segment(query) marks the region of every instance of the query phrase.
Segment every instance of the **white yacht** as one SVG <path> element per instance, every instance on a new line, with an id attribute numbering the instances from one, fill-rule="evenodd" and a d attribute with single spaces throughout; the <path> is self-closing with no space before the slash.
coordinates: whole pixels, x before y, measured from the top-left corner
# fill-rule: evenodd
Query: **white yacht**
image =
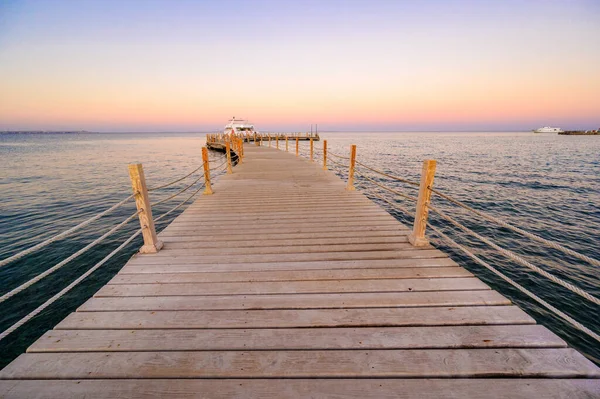
<path id="1" fill-rule="evenodd" d="M 240 134 L 250 134 L 259 133 L 254 130 L 254 126 L 246 120 L 240 119 L 236 119 L 234 116 L 225 127 L 224 133 L 227 134 L 233 133 Z"/>
<path id="2" fill-rule="evenodd" d="M 544 127 L 533 130 L 534 133 L 561 133 L 564 131 L 560 128 L 554 127 L 545 126 L 547 127 Z"/>

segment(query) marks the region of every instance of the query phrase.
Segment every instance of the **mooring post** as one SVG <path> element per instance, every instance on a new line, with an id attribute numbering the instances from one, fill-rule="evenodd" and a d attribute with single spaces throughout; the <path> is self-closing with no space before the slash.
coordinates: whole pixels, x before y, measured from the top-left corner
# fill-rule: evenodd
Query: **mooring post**
<path id="1" fill-rule="evenodd" d="M 310 160 L 311 162 L 314 161 L 313 156 L 314 152 L 314 148 L 313 139 L 311 136 L 310 141 Z"/>
<path id="2" fill-rule="evenodd" d="M 429 245 L 429 241 L 425 237 L 428 215 L 428 207 L 430 203 L 431 193 L 431 189 L 433 186 L 436 164 L 436 160 L 424 160 L 423 165 L 422 172 L 414 221 L 413 232 L 409 234 L 408 238 L 410 243 L 416 247 Z"/>
<path id="3" fill-rule="evenodd" d="M 279 136 L 277 133 L 276 140 L 276 149 L 279 149 Z"/>
<path id="4" fill-rule="evenodd" d="M 327 170 L 327 140 L 324 140 L 323 143 L 323 170 Z"/>
<path id="5" fill-rule="evenodd" d="M 210 175 L 210 169 L 209 162 L 208 151 L 206 147 L 202 147 L 202 155 L 204 171 L 205 183 L 205 189 L 203 193 L 205 195 L 212 195 L 213 191 L 211 186 Z"/>
<path id="6" fill-rule="evenodd" d="M 355 190 L 355 188 L 353 184 L 354 180 L 355 163 L 356 151 L 356 145 L 351 145 L 350 158 L 349 168 L 348 181 L 347 185 L 346 190 Z"/>
<path id="7" fill-rule="evenodd" d="M 299 139 L 300 138 L 296 137 L 296 156 L 299 156 Z"/>
<path id="8" fill-rule="evenodd" d="M 243 143 L 240 139 L 238 142 L 239 146 L 239 154 L 238 152 L 239 158 L 239 164 L 242 164 L 243 162 L 244 154 L 243 147 Z"/>
<path id="9" fill-rule="evenodd" d="M 288 136 L 286 133 L 285 140 L 285 144 L 286 152 L 289 152 L 288 141 Z"/>
<path id="10" fill-rule="evenodd" d="M 231 150 L 230 143 L 228 142 L 226 142 L 226 147 L 227 165 L 227 174 L 231 174 L 233 173 L 232 171 L 231 154 Z"/>
<path id="11" fill-rule="evenodd" d="M 142 233 L 144 244 L 140 249 L 140 253 L 157 253 L 163 247 L 163 243 L 157 238 L 146 182 L 142 164 L 130 164 L 128 167 L 133 190 L 140 223 L 142 229 Z"/>

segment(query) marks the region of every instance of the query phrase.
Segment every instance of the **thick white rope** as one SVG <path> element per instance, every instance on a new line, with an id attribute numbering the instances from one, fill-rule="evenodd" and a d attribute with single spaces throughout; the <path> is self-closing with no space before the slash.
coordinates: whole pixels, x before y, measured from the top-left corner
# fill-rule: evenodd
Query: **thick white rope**
<path id="1" fill-rule="evenodd" d="M 413 185 L 418 187 L 421 184 L 416 182 L 401 178 L 387 173 L 369 166 L 358 161 L 354 161 L 357 162 L 355 163 L 361 166 L 374 172 L 395 180 L 408 184 Z"/>
<path id="2" fill-rule="evenodd" d="M 336 161 L 332 159 L 328 159 L 328 162 L 331 162 L 342 167 L 346 169 L 349 168 L 349 165 L 344 165 L 343 163 L 339 162 Z"/>
<path id="3" fill-rule="evenodd" d="M 185 179 L 193 174 L 199 170 L 204 166 L 204 161 L 199 167 L 195 169 L 191 172 L 184 176 L 178 179 L 168 183 L 164 184 L 163 185 L 150 188 L 147 189 L 149 192 L 168 187 Z"/>
<path id="4" fill-rule="evenodd" d="M 58 293 L 48 300 L 0 334 L 0 341 L 33 318 L 68 292 L 105 263 L 121 250 L 141 233 L 143 231 L 140 229 L 131 236 L 117 248 L 95 265 L 70 284 Z"/>
<path id="5" fill-rule="evenodd" d="M 106 233 L 70 256 L 49 269 L 12 290 L 0 297 L 0 303 L 1 303 L 24 290 L 47 276 L 60 268 L 72 260 L 76 258 L 90 249 L 118 230 L 140 213 L 140 211 L 137 211 L 122 222 L 114 227 Z"/>
<path id="6" fill-rule="evenodd" d="M 364 190 L 369 195 L 374 196 L 380 199 L 389 204 L 393 207 L 408 215 L 412 214 L 405 208 L 397 204 L 392 202 L 385 198 L 371 191 Z"/>
<path id="7" fill-rule="evenodd" d="M 100 267 L 128 244 L 143 231 L 140 229 L 98 263 L 62 290 L 12 326 L 0 334 L 0 340 L 4 339 L 7 336 L 26 323 L 45 309 L 65 294 Z M 191 195 L 185 200 L 161 216 L 155 219 L 156 222 L 179 208 L 196 195 L 204 186 L 203 184 Z M 131 215 L 136 217 L 137 214 Z"/>
<path id="8" fill-rule="evenodd" d="M 171 213 L 177 209 L 182 206 L 197 194 L 201 189 L 205 187 L 205 186 L 204 182 L 197 190 L 179 204 L 159 217 L 154 220 L 155 222 L 158 221 L 164 217 Z"/>
<path id="9" fill-rule="evenodd" d="M 596 266 L 600 266 L 600 261 L 577 252 L 565 247 L 560 244 L 550 240 L 548 240 L 529 232 L 521 229 L 499 219 L 490 215 L 477 210 L 457 200 L 442 193 L 435 189 L 428 187 L 429 190 L 447 200 L 462 208 L 470 211 L 488 220 L 496 223 L 508 229 L 516 232 L 534 240 L 545 244 L 560 251 Z"/>
<path id="10" fill-rule="evenodd" d="M 155 203 L 151 203 L 151 207 L 153 207 L 168 201 L 176 197 L 190 188 L 204 178 L 203 174 L 202 176 L 197 179 L 189 185 L 185 187 L 179 191 L 170 196 Z"/>
<path id="11" fill-rule="evenodd" d="M 393 193 L 399 196 L 413 201 L 417 201 L 416 197 L 404 194 L 396 190 L 390 188 L 377 182 L 373 179 L 372 179 L 365 175 L 355 170 L 355 174 L 356 174 L 368 180 L 372 183 L 382 188 L 383 189 Z"/>
<path id="12" fill-rule="evenodd" d="M 428 223 L 428 225 L 435 233 L 452 245 L 458 248 L 462 251 L 477 263 L 483 266 L 514 287 L 551 311 L 555 314 L 563 319 L 579 330 L 584 332 L 595 339 L 600 343 L 600 335 L 589 329 L 566 314 L 553 306 L 500 272 L 483 260 L 474 254 L 466 248 L 455 241 L 435 227 Z"/>
<path id="13" fill-rule="evenodd" d="M 350 158 L 351 157 L 347 157 L 339 155 L 338 155 L 328 150 L 328 155 L 331 155 L 338 158 L 349 160 Z"/>
<path id="14" fill-rule="evenodd" d="M 599 299 L 583 290 L 559 278 L 536 266 L 514 253 L 499 246 L 493 242 L 468 228 L 436 208 L 429 205 L 428 208 L 439 215 L 446 220 L 458 227 L 465 232 L 474 236 L 481 241 L 489 245 L 500 252 L 504 255 L 518 263 L 533 270 L 554 282 L 598 305 L 600 305 L 600 299 Z"/>
<path id="15" fill-rule="evenodd" d="M 104 211 L 69 229 L 34 246 L 20 252 L 10 257 L 0 261 L 0 267 L 4 266 L 27 255 L 44 247 L 56 241 L 66 237 L 78 230 L 88 225 L 96 220 L 121 206 L 134 197 L 134 193 L 128 197 Z"/>

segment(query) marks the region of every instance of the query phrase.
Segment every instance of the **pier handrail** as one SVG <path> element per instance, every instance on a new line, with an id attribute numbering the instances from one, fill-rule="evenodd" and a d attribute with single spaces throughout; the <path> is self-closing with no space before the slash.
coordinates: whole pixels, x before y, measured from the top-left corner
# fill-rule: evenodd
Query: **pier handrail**
<path id="1" fill-rule="evenodd" d="M 539 297 L 496 269 L 492 266 L 474 254 L 468 249 L 458 243 L 434 226 L 430 224 L 427 225 L 440 237 L 463 252 L 477 263 L 484 267 L 514 287 L 518 290 L 531 298 L 561 318 L 569 323 L 574 327 L 587 334 L 600 343 L 600 335 L 591 330 L 579 322 Z"/>
<path id="2" fill-rule="evenodd" d="M 184 176 L 168 183 L 159 186 L 153 187 L 147 189 L 149 192 L 158 190 L 164 188 L 168 187 L 181 181 L 185 179 L 201 169 L 204 165 L 204 163 L 202 163 L 199 167 L 195 169 L 191 172 Z"/>
<path id="3" fill-rule="evenodd" d="M 136 212 L 98 238 L 52 267 L 47 270 L 10 291 L 0 297 L 0 304 L 15 295 L 21 292 L 27 288 L 59 269 L 66 264 L 75 259 L 92 248 L 117 231 L 137 216 L 141 212 L 136 210 Z"/>
<path id="4" fill-rule="evenodd" d="M 529 238 L 542 243 L 550 247 L 589 263 L 596 266 L 600 266 L 600 261 L 575 251 L 565 247 L 557 242 L 549 240 L 527 231 L 512 225 L 502 220 L 481 211 L 475 209 L 439 191 L 439 190 L 428 187 L 430 191 L 464 209 L 474 213 L 479 216 L 483 217 L 485 219 L 498 224 L 508 229 L 523 235 Z"/>
<path id="5" fill-rule="evenodd" d="M 4 339 L 7 336 L 36 316 L 63 296 L 82 281 L 90 275 L 119 252 L 142 232 L 142 229 L 139 229 L 118 247 L 91 268 L 85 272 L 79 277 L 62 290 L 53 296 L 41 305 L 1 333 L 0 334 L 0 340 Z"/>
<path id="6" fill-rule="evenodd" d="M 58 234 L 42 242 L 0 261 L 0 267 L 4 266 L 42 248 L 54 242 L 67 237 L 73 233 L 88 225 L 123 205 L 135 197 L 135 193 L 126 198 L 102 212 L 61 233 Z"/>
<path id="7" fill-rule="evenodd" d="M 442 211 L 428 204 L 428 208 L 452 224 L 456 226 L 465 232 L 472 235 L 481 241 L 487 244 L 509 258 L 520 264 L 533 270 L 554 282 L 596 304 L 600 306 L 600 299 L 597 298 L 583 290 L 551 274 L 527 261 L 513 252 L 499 246 L 487 238 L 480 235 L 449 216 Z"/>
<path id="8" fill-rule="evenodd" d="M 435 161 L 429 160 L 424 162 L 421 182 L 419 183 L 395 176 L 366 164 L 355 160 L 355 164 L 370 171 L 393 180 L 419 187 L 420 193 L 418 198 L 405 194 L 386 186 L 383 182 L 377 181 L 361 171 L 354 170 L 352 166 L 328 158 L 327 160 L 352 172 L 361 178 L 354 186 L 361 189 L 366 195 L 377 198 L 387 203 L 390 207 L 407 215 L 415 214 L 415 227 L 419 221 L 422 226 L 422 235 L 425 226 L 429 227 L 435 235 L 446 241 L 463 252 L 477 263 L 483 266 L 579 330 L 600 342 L 600 335 L 591 330 L 511 279 L 474 254 L 468 249 L 445 234 L 437 227 L 427 220 L 427 211 L 430 210 L 446 221 L 478 239 L 513 261 L 532 270 L 559 285 L 595 304 L 600 306 L 600 299 L 586 291 L 546 271 L 513 252 L 498 245 L 491 240 L 475 232 L 431 204 L 431 193 L 435 194 L 464 209 L 510 230 L 596 266 L 600 265 L 600 261 L 565 247 L 558 243 L 544 238 L 510 224 L 500 219 L 471 207 L 433 187 L 433 174 L 435 170 Z M 413 201 L 419 201 L 415 213 L 375 192 L 368 187 L 358 187 L 366 182 L 373 188 L 381 189 L 392 193 L 396 196 Z M 329 149 L 323 156 L 333 155 L 339 159 L 348 159 L 352 161 L 352 156 L 346 157 L 333 153 Z M 421 242 L 414 242 L 413 245 L 423 245 L 429 242 L 422 237 Z"/>
<path id="9" fill-rule="evenodd" d="M 151 209 L 145 210 L 138 207 L 137 211 L 96 239 L 55 265 L 8 292 L 0 297 L 1 303 L 25 290 L 91 249 L 122 228 L 146 210 L 151 216 Z M 99 262 L 58 293 L 4 331 L 0 335 L 1 340 L 29 321 L 73 288 L 105 263 L 143 232 L 147 226 L 143 226 Z M 64 238 L 110 212 L 140 194 L 139 190 L 149 191 L 144 183 L 140 186 L 133 185 L 141 188 L 135 189 L 133 194 L 108 209 L 70 229 L 34 246 L 2 261 L 7 263 L 18 259 L 59 239 Z M 166 212 L 151 221 L 152 225 L 186 204 L 206 186 L 206 181 L 203 181 L 191 195 Z M 187 186 L 166 198 L 151 204 L 147 203 L 149 208 L 166 202 L 178 196 L 199 183 L 205 176 L 201 176 Z M 183 180 L 204 167 L 208 167 L 208 159 L 206 159 L 201 166 L 183 177 L 166 184 L 155 187 L 154 190 L 167 187 Z M 130 165 L 130 173 L 132 167 L 140 168 L 141 179 L 144 180 L 141 165 Z"/>

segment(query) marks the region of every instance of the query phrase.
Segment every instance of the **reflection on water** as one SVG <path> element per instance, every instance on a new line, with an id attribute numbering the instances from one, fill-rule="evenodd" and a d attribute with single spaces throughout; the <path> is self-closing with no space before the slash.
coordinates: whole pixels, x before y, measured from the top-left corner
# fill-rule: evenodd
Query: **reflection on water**
<path id="1" fill-rule="evenodd" d="M 331 152 L 347 156 L 349 144 L 358 144 L 357 156 L 360 161 L 418 182 L 422 160 L 432 158 L 438 161 L 435 186 L 458 199 L 544 237 L 555 240 L 592 257 L 599 258 L 600 226 L 600 137 L 544 135 L 522 133 L 323 133 Z M 0 135 L 0 176 L 1 200 L 0 221 L 0 260 L 70 227 L 126 197 L 131 192 L 127 163 L 142 162 L 150 185 L 157 185 L 181 176 L 200 165 L 204 134 L 86 134 Z M 435 196 L 433 204 L 449 211 L 465 224 L 523 255 L 534 263 L 586 289 L 596 296 L 600 295 L 599 273 L 591 266 L 535 244 L 529 240 L 463 213 Z M 0 343 L 3 356 L 0 367 L 22 351 L 38 336 L 66 316 L 109 279 L 140 245 L 136 242 L 63 299 L 20 331 Z M 599 308 L 501 257 L 478 242 L 453 232 L 454 237 L 475 249 L 477 253 L 523 285 L 594 330 L 600 332 Z M 73 262 L 32 288 L 0 305 L 0 331 L 5 329 L 58 291 L 114 248 L 138 226 L 133 223 L 93 252 Z M 135 205 L 131 205 L 94 223 L 82 233 L 52 245 L 48 249 L 0 270 L 0 291 L 4 293 L 63 259 L 133 212 Z M 496 289 L 513 299 L 539 321 L 549 326 L 588 356 L 600 359 L 598 344 L 548 314 L 502 282 L 456 253 L 454 257 Z M 166 197 L 183 187 L 183 182 L 155 197 L 153 201 Z M 176 200 L 158 207 L 154 212 L 158 216 L 176 204 Z M 402 222 L 411 223 L 405 215 L 394 213 Z M 411 194 L 411 187 L 396 185 L 398 189 Z M 302 142 L 302 151 L 307 152 L 308 143 Z M 168 220 L 158 225 L 159 229 L 168 224 Z M 342 178 L 346 170 L 338 170 Z"/>

